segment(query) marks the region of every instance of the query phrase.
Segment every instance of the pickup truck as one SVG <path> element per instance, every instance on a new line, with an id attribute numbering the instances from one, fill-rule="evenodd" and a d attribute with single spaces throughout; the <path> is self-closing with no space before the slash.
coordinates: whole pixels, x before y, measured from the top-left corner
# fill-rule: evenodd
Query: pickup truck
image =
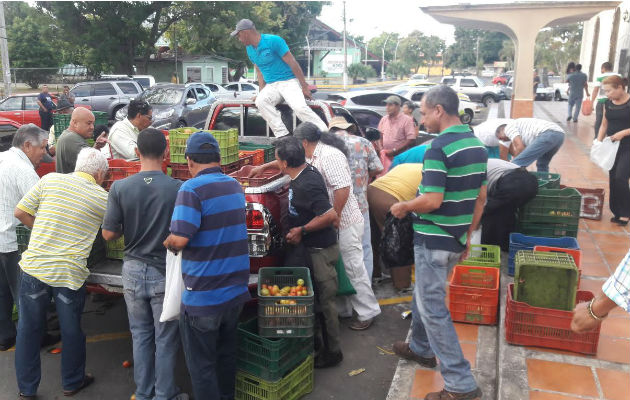
<path id="1" fill-rule="evenodd" d="M 444 76 L 441 81 L 441 83 L 451 87 L 459 93 L 467 94 L 472 102 L 481 102 L 487 107 L 491 104 L 508 98 L 502 88 L 490 85 L 486 85 L 483 81 L 476 76 Z"/>
<path id="2" fill-rule="evenodd" d="M 283 232 L 285 232 L 288 207 L 288 191 L 290 180 L 288 176 L 281 175 L 276 179 L 261 186 L 243 188 L 246 196 L 247 223 L 250 261 L 250 290 L 255 290 L 258 268 L 281 265 L 283 258 Z M 260 144 L 271 144 L 275 140 L 266 122 L 262 117 L 254 102 L 247 100 L 223 99 L 214 103 L 203 127 L 209 130 L 222 130 L 236 128 L 239 132 L 239 141 Z M 87 281 L 89 290 L 93 292 L 108 293 L 122 293 L 121 261 L 108 259 L 88 267 L 91 273 Z M 327 124 L 335 116 L 343 116 L 348 121 L 359 125 L 350 112 L 337 103 L 318 101 L 306 101 L 310 108 Z M 278 108 L 289 131 L 292 132 L 300 122 L 289 107 L 281 103 Z"/>

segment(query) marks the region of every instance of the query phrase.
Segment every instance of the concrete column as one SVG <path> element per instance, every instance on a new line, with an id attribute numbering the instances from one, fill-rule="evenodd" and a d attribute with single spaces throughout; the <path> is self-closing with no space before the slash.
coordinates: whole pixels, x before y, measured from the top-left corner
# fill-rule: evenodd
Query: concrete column
<path id="1" fill-rule="evenodd" d="M 518 30 L 514 32 L 516 37 L 514 78 L 515 80 L 511 111 L 511 118 L 533 117 L 533 112 L 534 93 L 533 88 L 535 49 L 535 43 L 538 32 L 542 26 L 529 26 L 529 29 Z"/>

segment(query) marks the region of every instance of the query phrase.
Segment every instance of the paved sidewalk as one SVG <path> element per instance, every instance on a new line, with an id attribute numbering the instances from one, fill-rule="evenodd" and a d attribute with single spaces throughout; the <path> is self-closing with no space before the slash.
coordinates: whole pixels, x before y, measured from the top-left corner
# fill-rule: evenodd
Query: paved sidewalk
<path id="1" fill-rule="evenodd" d="M 497 327 L 491 327 L 456 324 L 459 338 L 467 358 L 473 366 L 473 371 L 484 393 L 484 399 L 517 400 L 596 400 L 630 400 L 630 315 L 618 309 L 612 312 L 602 326 L 597 356 L 585 356 L 575 353 L 509 345 L 505 340 L 504 316 L 507 285 L 514 280 L 506 275 L 506 266 L 504 254 L 501 300 L 501 321 Z M 614 270 L 630 247 L 630 231 L 628 227 L 620 227 L 608 221 L 612 216 L 608 208 L 608 175 L 589 160 L 589 150 L 594 136 L 593 129 L 594 115 L 587 117 L 581 116 L 578 123 L 565 124 L 566 102 L 535 102 L 535 117 L 554 121 L 566 129 L 567 137 L 561 149 L 551 162 L 551 171 L 560 173 L 562 184 L 575 187 L 594 188 L 603 188 L 607 191 L 602 221 L 580 219 L 578 241 L 582 250 L 582 275 L 580 290 L 598 291 L 605 280 Z M 400 361 L 387 400 L 423 399 L 427 392 L 442 389 L 442 379 L 438 370 L 428 370 L 406 361 Z M 499 110 L 498 116 L 503 116 L 503 110 Z"/>

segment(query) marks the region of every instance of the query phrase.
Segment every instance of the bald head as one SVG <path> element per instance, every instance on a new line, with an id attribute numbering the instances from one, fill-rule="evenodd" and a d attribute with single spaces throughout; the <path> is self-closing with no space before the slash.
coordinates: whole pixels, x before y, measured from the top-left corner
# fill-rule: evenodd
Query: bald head
<path id="1" fill-rule="evenodd" d="M 81 107 L 74 109 L 71 116 L 71 120 L 69 128 L 72 131 L 87 139 L 92 138 L 94 128 L 94 124 L 95 118 L 92 112 L 86 108 Z"/>

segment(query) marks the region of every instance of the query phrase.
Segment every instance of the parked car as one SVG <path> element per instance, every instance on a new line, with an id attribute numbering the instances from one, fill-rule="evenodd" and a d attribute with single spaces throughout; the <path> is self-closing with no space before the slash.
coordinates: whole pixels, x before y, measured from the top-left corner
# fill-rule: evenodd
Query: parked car
<path id="1" fill-rule="evenodd" d="M 151 75 L 135 75 L 107 74 L 105 75 L 101 75 L 101 79 L 109 79 L 113 80 L 120 79 L 131 79 L 139 83 L 143 89 L 147 89 L 151 87 L 156 84 L 155 78 Z"/>
<path id="2" fill-rule="evenodd" d="M 235 82 L 223 85 L 226 90 L 233 93 L 234 98 L 241 100 L 249 100 L 258 95 L 259 89 L 258 85 L 252 83 L 242 82 Z"/>
<path id="3" fill-rule="evenodd" d="M 41 127 L 41 120 L 39 114 L 39 106 L 37 103 L 37 97 L 40 93 L 26 93 L 24 94 L 15 94 L 3 99 L 0 103 L 0 117 L 12 120 L 21 125 L 31 123 Z M 75 107 L 81 107 L 91 108 L 89 105 L 75 104 Z M 51 95 L 52 99 L 55 104 L 57 103 L 57 97 Z"/>
<path id="4" fill-rule="evenodd" d="M 236 92 L 231 92 L 226 89 L 221 85 L 213 83 L 205 83 L 204 85 L 210 89 L 214 96 L 218 99 L 230 99 L 235 98 Z"/>
<path id="5" fill-rule="evenodd" d="M 367 108 L 379 113 L 382 116 L 386 115 L 386 110 L 384 100 L 391 95 L 398 96 L 401 100 L 401 104 L 409 100 L 409 99 L 391 91 L 373 90 L 358 90 L 356 91 L 352 91 L 329 94 L 327 99 L 340 103 L 343 107 L 350 108 Z"/>
<path id="6" fill-rule="evenodd" d="M 568 100 L 568 92 L 569 86 L 567 82 L 563 81 L 561 77 L 557 77 L 549 78 L 549 84 L 553 87 L 554 91 L 554 100 L 559 101 Z"/>
<path id="7" fill-rule="evenodd" d="M 554 97 L 554 93 L 555 89 L 552 87 L 546 87 L 541 83 L 539 83 L 536 92 L 536 100 L 552 100 Z M 510 99 L 513 93 L 513 79 L 510 80 L 504 89 L 505 94 Z M 533 88 L 533 83 L 532 86 Z"/>
<path id="8" fill-rule="evenodd" d="M 114 119 L 117 112 L 128 104 L 133 99 L 139 96 L 144 91 L 139 83 L 131 79 L 126 80 L 93 81 L 77 83 L 69 92 L 75 97 L 75 104 L 82 105 L 90 105 L 93 111 L 106 112 L 110 119 Z"/>
<path id="9" fill-rule="evenodd" d="M 12 119 L 4 118 L 0 117 L 0 152 L 8 150 L 12 147 L 12 143 L 14 135 L 17 130 L 22 124 L 19 123 Z"/>
<path id="10" fill-rule="evenodd" d="M 486 107 L 493 103 L 503 100 L 507 98 L 503 89 L 499 87 L 486 85 L 483 81 L 476 76 L 472 76 L 446 76 L 442 78 L 441 83 L 449 86 L 458 92 L 468 95 L 473 102 L 482 102 Z"/>
<path id="11" fill-rule="evenodd" d="M 153 120 L 152 127 L 159 129 L 170 129 L 180 127 L 194 127 L 199 128 L 203 125 L 210 110 L 210 106 L 216 101 L 216 98 L 207 86 L 199 83 L 184 84 L 158 83 L 153 87 L 143 92 L 140 98 L 145 100 L 153 107 Z M 118 111 L 116 115 L 116 120 L 121 120 L 127 117 L 127 105 Z"/>
<path id="12" fill-rule="evenodd" d="M 411 76 L 408 82 L 409 83 L 422 82 L 426 82 L 427 80 L 427 75 L 425 74 L 415 74 Z"/>
<path id="13" fill-rule="evenodd" d="M 458 93 L 460 118 L 463 124 L 470 124 L 474 118 L 475 114 L 480 112 L 481 110 L 479 103 L 474 103 L 470 101 L 470 97 L 467 95 L 462 93 Z M 418 106 L 420 106 L 421 99 L 425 92 L 429 90 L 432 86 L 425 86 L 423 87 L 413 87 L 406 89 L 399 89 L 396 93 L 407 98 L 408 98 Z"/>
<path id="14" fill-rule="evenodd" d="M 500 74 L 494 77 L 492 81 L 492 84 L 497 85 L 507 85 L 508 82 L 511 77 L 511 76 L 504 73 L 505 74 Z"/>

